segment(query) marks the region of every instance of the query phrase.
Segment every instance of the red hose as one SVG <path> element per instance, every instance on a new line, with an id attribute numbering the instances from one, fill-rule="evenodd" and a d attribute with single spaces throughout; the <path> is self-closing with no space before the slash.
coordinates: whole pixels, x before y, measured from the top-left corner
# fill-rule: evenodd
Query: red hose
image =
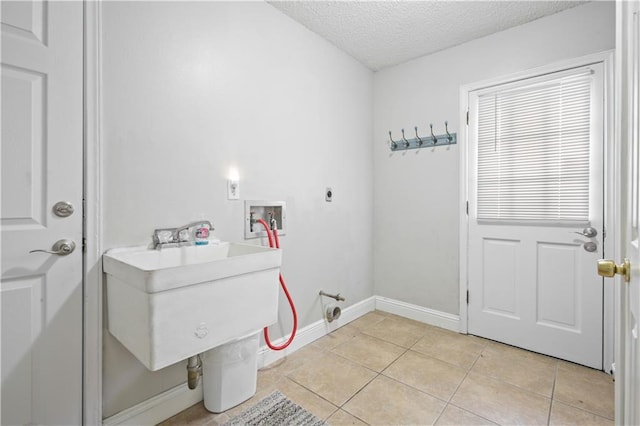
<path id="1" fill-rule="evenodd" d="M 263 329 L 265 341 L 270 349 L 278 351 L 286 348 L 290 345 L 294 338 L 297 330 L 297 313 L 292 299 L 281 274 L 279 274 L 279 281 L 290 305 L 293 317 L 293 329 L 289 338 L 286 342 L 279 346 L 276 346 L 271 343 L 268 333 L 268 326 Z M 274 249 L 274 238 L 275 240 L 275 248 L 280 248 L 277 229 L 274 229 L 272 239 L 272 233 L 267 223 L 262 219 L 258 219 L 257 222 L 261 224 L 266 230 L 270 247 Z"/>

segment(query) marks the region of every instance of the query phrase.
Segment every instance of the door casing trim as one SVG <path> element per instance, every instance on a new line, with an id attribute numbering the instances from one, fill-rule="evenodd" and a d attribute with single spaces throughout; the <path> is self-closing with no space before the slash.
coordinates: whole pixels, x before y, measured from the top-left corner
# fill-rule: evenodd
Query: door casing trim
<path id="1" fill-rule="evenodd" d="M 615 193 L 615 147 L 613 110 L 614 100 L 614 83 L 613 78 L 614 50 L 602 52 L 558 62 L 524 71 L 464 85 L 460 87 L 459 96 L 460 147 L 459 152 L 460 175 L 459 242 L 459 303 L 460 333 L 468 333 L 468 308 L 467 301 L 468 279 L 468 217 L 467 213 L 469 164 L 468 163 L 468 138 L 467 113 L 469 106 L 468 100 L 470 92 L 551 73 L 595 63 L 604 63 L 604 135 L 605 139 L 604 154 L 604 224 L 606 232 L 604 253 L 615 253 L 619 237 L 617 226 L 620 220 L 620 199 Z M 605 286 L 603 298 L 603 369 L 610 374 L 614 359 L 614 331 L 615 315 L 613 286 Z"/>
<path id="2" fill-rule="evenodd" d="M 102 152 L 101 141 L 101 86 L 101 1 L 84 0 L 84 109 L 84 165 L 83 187 L 84 199 L 84 237 L 85 241 L 83 291 L 83 422 L 87 425 L 102 425 L 102 264 L 101 260 L 102 248 L 102 227 L 101 196 L 102 192 L 101 171 Z"/>

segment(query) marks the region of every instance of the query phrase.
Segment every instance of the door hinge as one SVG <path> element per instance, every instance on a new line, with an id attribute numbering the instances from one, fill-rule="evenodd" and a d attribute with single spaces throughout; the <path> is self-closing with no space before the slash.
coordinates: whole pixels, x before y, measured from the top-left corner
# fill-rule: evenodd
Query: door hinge
<path id="1" fill-rule="evenodd" d="M 469 203 L 470 202 L 466 201 L 466 213 L 468 217 L 469 214 Z"/>
<path id="2" fill-rule="evenodd" d="M 466 293 L 466 303 L 469 304 L 469 290 L 467 290 Z"/>
<path id="3" fill-rule="evenodd" d="M 87 243 L 86 237 L 85 239 L 83 236 L 82 241 L 82 252 L 85 253 L 86 253 Z"/>
<path id="4" fill-rule="evenodd" d="M 467 110 L 466 115 L 466 124 L 469 125 L 469 110 Z"/>

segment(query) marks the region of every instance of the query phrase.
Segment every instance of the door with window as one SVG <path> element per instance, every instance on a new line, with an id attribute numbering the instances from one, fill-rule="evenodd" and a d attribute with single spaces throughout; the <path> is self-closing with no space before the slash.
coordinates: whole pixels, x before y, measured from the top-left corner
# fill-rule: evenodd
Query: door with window
<path id="1" fill-rule="evenodd" d="M 1 208 L 2 272 L 0 284 L 1 318 L 1 425 L 43 424 L 77 425 L 82 423 L 82 211 L 83 151 L 82 121 L 83 83 L 83 3 L 79 1 L 1 1 L 1 76 L 2 80 L 1 143 Z"/>
<path id="2" fill-rule="evenodd" d="M 603 254 L 603 145 L 603 64 L 598 63 L 470 92 L 469 101 L 469 127 L 468 332 L 473 334 L 596 368 L 602 369 L 603 299 L 602 281 L 594 272 L 594 264 Z"/>

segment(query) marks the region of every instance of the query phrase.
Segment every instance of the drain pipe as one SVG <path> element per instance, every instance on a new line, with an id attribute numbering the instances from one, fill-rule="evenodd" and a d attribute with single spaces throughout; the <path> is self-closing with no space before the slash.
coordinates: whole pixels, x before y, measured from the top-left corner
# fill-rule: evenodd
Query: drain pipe
<path id="1" fill-rule="evenodd" d="M 333 321 L 338 319 L 341 315 L 341 308 L 338 306 L 333 305 L 335 304 L 331 304 L 327 306 L 325 313 L 325 317 L 329 323 L 333 322 Z M 327 293 L 321 290 L 318 295 L 334 299 L 339 302 L 340 301 L 345 301 L 345 298 L 339 294 L 339 293 L 335 295 Z"/>
<path id="2" fill-rule="evenodd" d="M 202 373 L 202 363 L 200 357 L 200 355 L 196 355 L 188 358 L 187 368 L 188 374 L 188 386 L 190 390 L 196 389 L 198 384 L 199 378 Z"/>

